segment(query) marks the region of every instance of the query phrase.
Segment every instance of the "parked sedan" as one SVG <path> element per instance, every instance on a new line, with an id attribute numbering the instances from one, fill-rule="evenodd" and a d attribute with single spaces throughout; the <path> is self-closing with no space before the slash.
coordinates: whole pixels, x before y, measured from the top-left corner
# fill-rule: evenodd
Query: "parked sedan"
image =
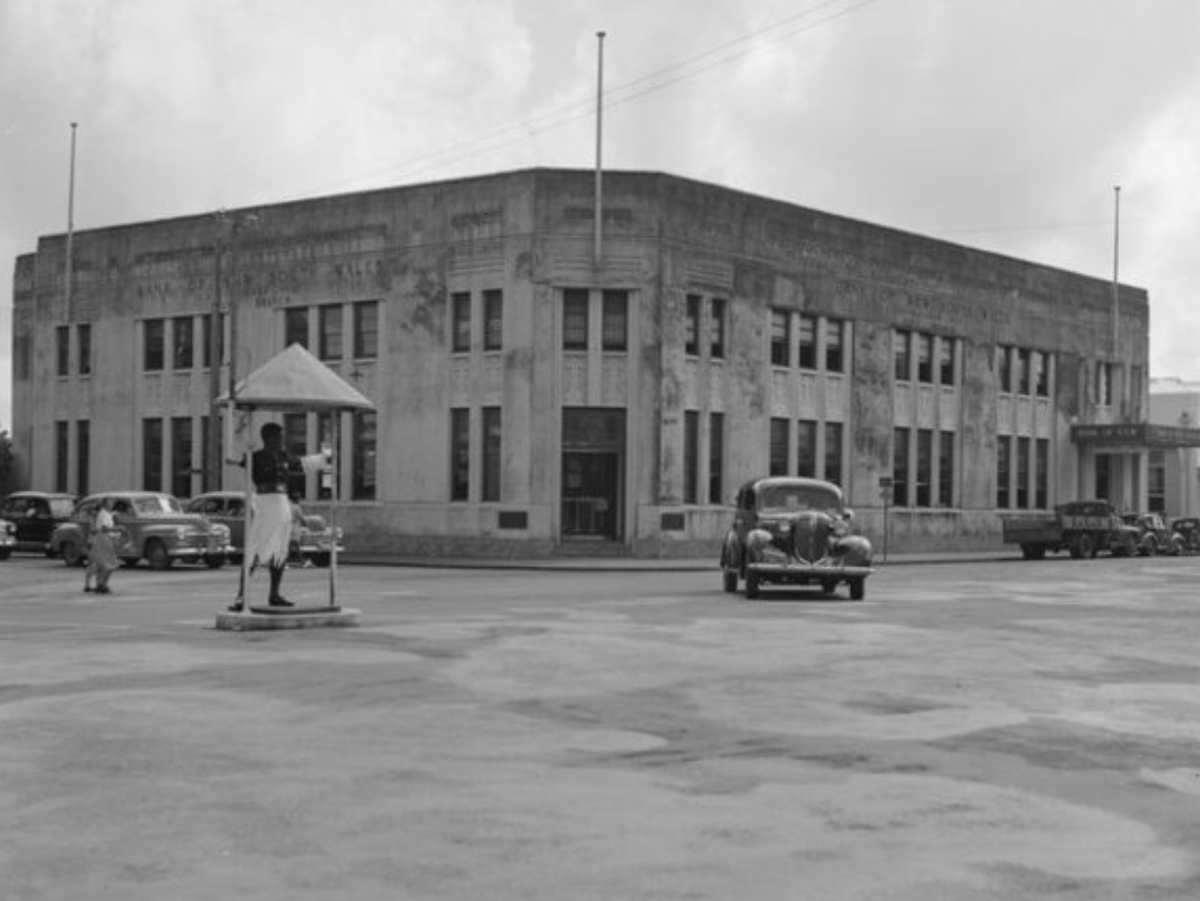
<path id="1" fill-rule="evenodd" d="M 16 549 L 42 552 L 50 556 L 50 542 L 54 530 L 69 519 L 77 498 L 72 494 L 31 491 L 19 491 L 6 496 L 0 503 L 0 516 L 15 525 Z"/>
<path id="2" fill-rule="evenodd" d="M 4 560 L 8 558 L 16 547 L 16 529 L 15 525 L 7 520 L 0 519 L 0 560 Z"/>
<path id="3" fill-rule="evenodd" d="M 291 557 L 294 562 L 311 563 L 322 568 L 330 565 L 335 538 L 334 531 L 320 515 L 304 513 L 299 504 L 292 501 Z M 231 560 L 239 563 L 244 545 L 245 497 L 242 491 L 216 491 L 199 495 L 187 502 L 185 509 L 205 516 L 228 527 L 231 534 Z M 343 533 L 340 527 L 336 531 L 338 554 L 345 550 L 341 543 Z"/>
<path id="4" fill-rule="evenodd" d="M 201 562 L 214 569 L 225 564 L 230 548 L 230 533 L 227 527 L 196 514 L 184 512 L 178 500 L 170 494 L 148 491 L 103 492 L 88 496 L 78 503 L 69 521 L 59 526 L 52 535 L 51 550 L 61 554 L 67 565 L 81 565 L 86 558 L 92 522 L 102 500 L 111 499 L 114 522 L 117 530 L 116 553 L 125 565 L 132 566 L 144 558 L 153 569 L 167 569 L 174 561 Z"/>
<path id="5" fill-rule="evenodd" d="M 818 584 L 826 594 L 832 594 L 840 583 L 846 583 L 853 601 L 865 598 L 865 580 L 872 572 L 872 546 L 865 537 L 851 533 L 852 512 L 844 506 L 841 489 L 826 481 L 808 478 L 770 477 L 748 482 L 737 492 L 735 519 L 723 543 L 720 562 L 725 591 L 736 592 L 739 579 L 744 579 L 747 599 L 757 598 L 762 584 Z"/>

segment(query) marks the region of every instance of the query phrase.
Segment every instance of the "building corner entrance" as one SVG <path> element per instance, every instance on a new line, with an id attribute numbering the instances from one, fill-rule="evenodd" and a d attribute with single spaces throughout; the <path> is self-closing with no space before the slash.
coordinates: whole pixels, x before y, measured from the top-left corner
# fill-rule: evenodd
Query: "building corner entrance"
<path id="1" fill-rule="evenodd" d="M 562 425 L 561 536 L 564 541 L 623 541 L 625 465 L 625 410 L 611 408 L 564 408 Z"/>

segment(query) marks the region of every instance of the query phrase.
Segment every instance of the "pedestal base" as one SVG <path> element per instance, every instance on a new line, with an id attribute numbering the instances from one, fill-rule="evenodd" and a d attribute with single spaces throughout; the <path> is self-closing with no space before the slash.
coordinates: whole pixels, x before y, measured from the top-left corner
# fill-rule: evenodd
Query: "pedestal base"
<path id="1" fill-rule="evenodd" d="M 270 630 L 349 626 L 358 625 L 361 611 L 353 608 L 324 606 L 320 607 L 293 607 L 289 608 L 267 607 L 252 607 L 240 612 L 222 611 L 217 614 L 216 623 L 217 630 L 232 631 Z"/>

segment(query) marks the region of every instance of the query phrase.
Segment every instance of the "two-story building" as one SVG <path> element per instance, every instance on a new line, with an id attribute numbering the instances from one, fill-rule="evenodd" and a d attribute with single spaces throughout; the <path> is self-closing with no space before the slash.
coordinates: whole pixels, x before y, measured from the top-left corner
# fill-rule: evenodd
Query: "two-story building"
<path id="1" fill-rule="evenodd" d="M 1147 505 L 1146 447 L 1105 441 L 1090 429 L 1141 425 L 1148 414 L 1148 300 L 1146 291 L 670 175 L 607 171 L 599 208 L 590 171 L 535 169 L 76 232 L 69 267 L 65 235 L 48 236 L 17 263 L 14 299 L 14 441 L 35 487 L 78 492 L 123 487 L 160 488 L 184 496 L 240 481 L 225 452 L 214 397 L 290 343 L 299 342 L 375 402 L 375 413 L 346 414 L 339 430 L 316 412 L 279 416 L 295 450 L 313 449 L 337 436 L 339 491 L 351 550 L 411 554 L 477 553 L 497 556 L 601 551 L 656 556 L 716 553 L 738 484 L 766 472 L 814 475 L 841 483 L 866 534 L 887 534 L 891 550 L 979 547 L 998 541 L 1000 515 L 1098 495 L 1132 510 Z M 310 475 L 302 490 L 317 510 L 329 487 Z"/>

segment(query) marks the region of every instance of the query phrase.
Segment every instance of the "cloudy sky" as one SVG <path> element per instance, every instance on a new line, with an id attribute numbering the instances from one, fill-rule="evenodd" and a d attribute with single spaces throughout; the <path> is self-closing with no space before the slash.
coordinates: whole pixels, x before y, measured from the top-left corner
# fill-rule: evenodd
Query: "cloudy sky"
<path id="1" fill-rule="evenodd" d="M 66 232 L 72 122 L 78 122 L 74 227 L 81 229 L 531 166 L 593 166 L 598 31 L 605 31 L 604 162 L 614 168 L 665 171 L 1110 279 L 1114 257 L 1114 186 L 1120 185 L 1120 279 L 1149 289 L 1151 300 L 1151 375 L 1200 381 L 1200 3 L 1195 0 L 356 0 L 0 0 L 0 429 L 11 425 L 11 275 L 15 256 L 35 250 L 38 236 Z"/>

